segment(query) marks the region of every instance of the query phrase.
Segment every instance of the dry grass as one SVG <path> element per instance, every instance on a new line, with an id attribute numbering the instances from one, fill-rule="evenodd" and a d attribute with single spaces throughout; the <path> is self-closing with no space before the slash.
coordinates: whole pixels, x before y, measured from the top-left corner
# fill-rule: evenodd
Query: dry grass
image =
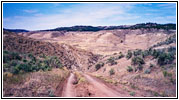
<path id="1" fill-rule="evenodd" d="M 64 81 L 68 77 L 69 73 L 69 71 L 68 70 L 64 68 L 65 69 L 52 69 L 52 71 L 48 71 L 44 72 L 43 71 L 28 73 L 21 75 L 12 75 L 12 76 L 8 74 L 6 76 L 6 80 L 3 81 L 3 84 L 4 96 L 24 96 L 22 97 L 31 96 L 44 96 L 46 97 L 51 96 L 55 96 L 54 93 L 58 85 Z M 5 72 L 4 74 L 6 74 Z"/>
<path id="2" fill-rule="evenodd" d="M 78 72 L 76 70 L 75 75 L 77 79 L 79 85 L 81 83 L 87 82 L 85 78 Z"/>

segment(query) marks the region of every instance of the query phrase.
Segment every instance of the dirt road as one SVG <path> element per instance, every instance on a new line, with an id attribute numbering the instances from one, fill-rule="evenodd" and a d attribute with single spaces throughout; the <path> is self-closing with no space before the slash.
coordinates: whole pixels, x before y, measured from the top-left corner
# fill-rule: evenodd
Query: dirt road
<path id="1" fill-rule="evenodd" d="M 62 95 L 64 97 L 75 97 L 75 92 L 73 91 L 74 89 L 73 85 L 74 77 L 75 77 L 73 73 L 71 73 L 68 79 L 67 84 L 64 91 Z"/>
<path id="2" fill-rule="evenodd" d="M 91 90 L 91 94 L 92 93 L 96 96 L 94 97 L 99 97 L 97 96 L 102 97 L 122 97 L 125 95 L 121 94 L 115 90 L 114 90 L 111 88 L 107 86 L 102 82 L 94 78 L 87 74 L 83 73 L 81 73 L 89 83 L 90 84 L 94 87 L 94 90 Z M 72 73 L 71 73 L 67 81 L 67 84 L 66 84 L 62 93 L 62 96 L 65 97 L 74 97 L 78 95 L 78 94 L 75 93 L 75 85 L 73 85 L 73 83 L 75 80 L 75 75 Z M 83 89 L 90 89 L 86 87 L 86 88 Z"/>
<path id="3" fill-rule="evenodd" d="M 108 87 L 104 84 L 96 80 L 90 76 L 86 74 L 83 74 L 84 76 L 90 84 L 91 84 L 97 89 L 104 94 L 105 94 L 105 97 L 121 97 L 122 95 L 116 91 Z"/>

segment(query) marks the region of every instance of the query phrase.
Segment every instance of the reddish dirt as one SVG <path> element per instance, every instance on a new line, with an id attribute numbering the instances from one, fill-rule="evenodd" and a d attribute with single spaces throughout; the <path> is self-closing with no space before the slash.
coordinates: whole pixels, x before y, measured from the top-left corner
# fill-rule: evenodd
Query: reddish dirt
<path id="1" fill-rule="evenodd" d="M 55 94 L 55 96 L 57 96 L 61 97 L 63 92 L 64 87 L 66 86 L 67 80 L 63 81 L 63 83 L 59 83 L 59 84 L 56 89 Z"/>
<path id="2" fill-rule="evenodd" d="M 105 97 L 121 97 L 130 96 L 128 94 L 126 95 L 127 94 L 122 94 L 115 90 L 109 87 L 104 83 L 103 82 L 96 79 L 86 74 L 83 74 L 87 81 L 95 87 L 98 91 L 95 92 L 99 92 L 103 94 L 104 95 L 100 95 L 100 96 Z"/>
<path id="3" fill-rule="evenodd" d="M 66 86 L 63 91 L 62 94 L 63 97 L 75 97 L 75 95 L 73 83 L 75 80 L 75 78 L 73 77 L 75 77 L 73 73 L 71 73 L 68 79 Z"/>
<path id="4" fill-rule="evenodd" d="M 63 87 L 64 87 L 62 91 L 62 95 L 60 96 L 65 97 L 129 97 L 130 95 L 128 93 L 122 92 L 122 88 L 120 92 L 115 90 L 115 89 L 110 87 L 110 85 L 94 77 L 90 76 L 86 74 L 83 74 L 84 78 L 85 76 L 86 81 L 78 84 L 74 84 L 75 80 L 75 76 L 72 72 L 69 77 Z"/>

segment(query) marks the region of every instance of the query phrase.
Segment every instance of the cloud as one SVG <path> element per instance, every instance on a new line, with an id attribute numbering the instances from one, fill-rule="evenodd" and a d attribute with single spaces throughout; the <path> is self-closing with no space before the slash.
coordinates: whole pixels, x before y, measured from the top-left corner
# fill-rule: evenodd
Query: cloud
<path id="1" fill-rule="evenodd" d="M 27 10 L 23 10 L 23 12 L 28 13 L 35 13 L 39 11 L 37 10 L 29 10 L 25 9 Z"/>
<path id="2" fill-rule="evenodd" d="M 160 7 L 167 8 L 167 9 L 170 8 L 176 8 L 176 3 L 165 3 L 157 5 Z"/>
<path id="3" fill-rule="evenodd" d="M 13 26 L 16 28 L 23 28 L 31 30 L 37 30 L 53 28 L 64 26 L 83 25 L 108 25 L 108 23 L 104 23 L 110 20 L 112 21 L 116 21 L 128 19 L 130 18 L 125 16 L 127 16 L 126 13 L 127 10 L 131 9 L 132 5 L 128 5 L 112 4 L 82 4 L 84 5 L 73 6 L 73 9 L 70 8 L 66 8 L 65 10 L 58 14 L 34 14 L 34 16 L 16 16 L 11 19 L 15 19 L 14 20 L 12 20 L 13 25 L 11 24 Z M 22 10 L 25 12 L 30 13 L 34 13 L 38 11 L 36 10 Z"/>

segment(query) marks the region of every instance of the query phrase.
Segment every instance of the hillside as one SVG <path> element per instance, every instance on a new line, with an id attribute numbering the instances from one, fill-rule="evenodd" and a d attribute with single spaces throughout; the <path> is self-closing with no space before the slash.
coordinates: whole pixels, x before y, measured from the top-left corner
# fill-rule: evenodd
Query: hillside
<path id="1" fill-rule="evenodd" d="M 175 33 L 175 30 L 168 30 L 170 31 L 159 29 L 161 30 L 150 28 L 152 29 L 135 29 L 129 30 L 131 29 L 110 30 L 104 30 L 96 32 L 77 32 L 53 31 L 39 31 L 37 32 L 35 31 L 23 33 L 18 33 L 24 36 L 44 41 L 51 42 L 63 43 L 68 44 L 77 48 L 86 50 L 92 52 L 96 54 L 107 55 L 112 54 L 118 52 L 125 52 L 128 50 L 142 49 L 146 49 L 155 44 L 161 41 L 163 41 L 172 34 Z"/>
<path id="2" fill-rule="evenodd" d="M 98 60 L 98 57 L 95 55 L 93 53 L 82 50 L 77 49 L 66 44 L 62 44 L 43 42 L 38 40 L 34 40 L 34 39 L 21 36 L 13 33 L 7 34 L 5 30 L 5 32 L 3 36 L 3 46 L 4 50 L 12 51 L 16 52 L 27 53 L 31 53 L 36 56 L 44 55 L 49 56 L 57 56 L 61 61 L 64 65 L 65 66 L 69 68 L 73 68 L 73 67 L 81 70 L 85 70 L 86 68 L 91 66 L 93 64 Z"/>
<path id="3" fill-rule="evenodd" d="M 4 30 L 3 33 L 3 79 L 4 84 L 3 87 L 4 96 L 17 96 L 28 97 L 33 96 L 42 97 L 52 97 L 56 96 L 69 97 L 133 97 L 176 97 L 176 64 L 177 66 L 176 57 L 176 32 L 174 24 L 164 24 L 164 25 L 152 23 L 147 23 L 145 24 L 138 24 L 131 26 L 120 26 L 116 27 L 112 26 L 106 27 L 80 26 L 58 28 L 54 30 L 46 30 L 15 33 Z"/>

